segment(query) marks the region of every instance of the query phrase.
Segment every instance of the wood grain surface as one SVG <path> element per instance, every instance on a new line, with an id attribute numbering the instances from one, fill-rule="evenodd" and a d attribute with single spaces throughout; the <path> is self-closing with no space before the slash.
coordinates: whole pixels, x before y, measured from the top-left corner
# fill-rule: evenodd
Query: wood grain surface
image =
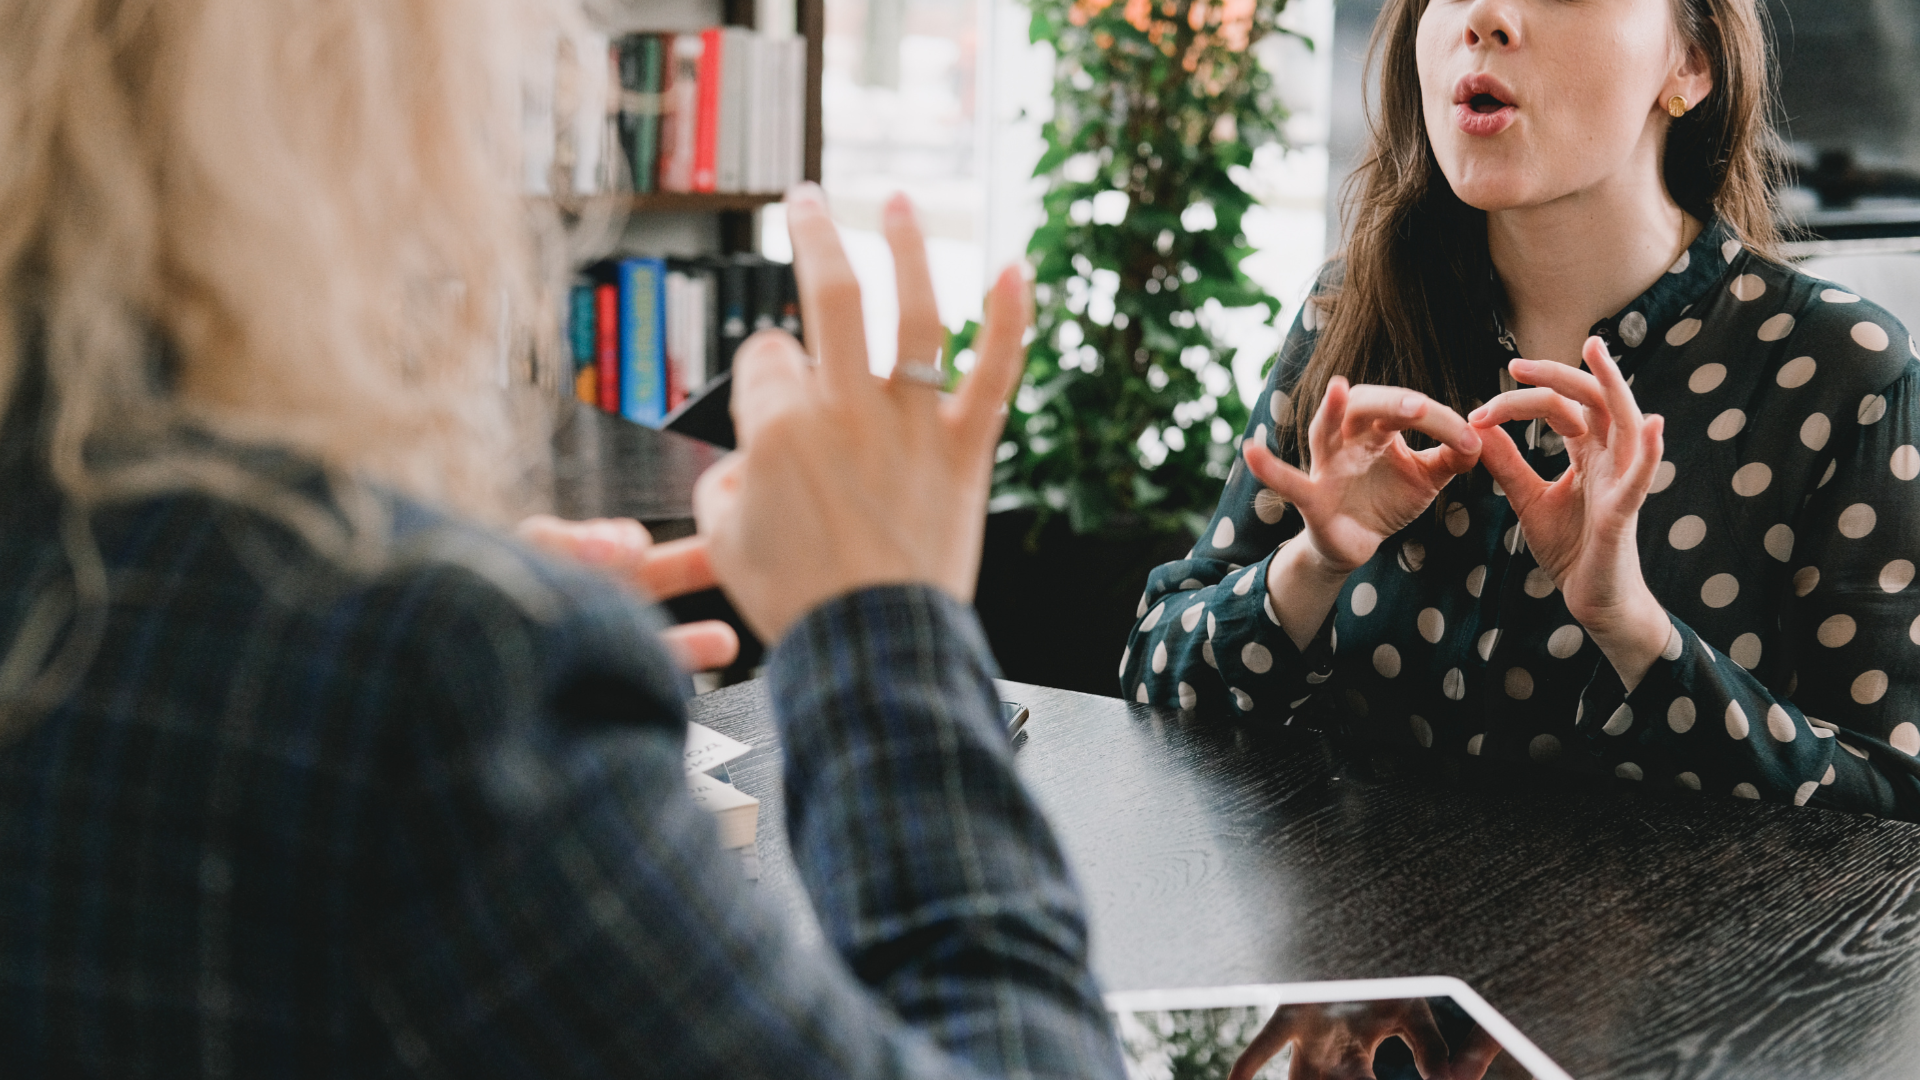
<path id="1" fill-rule="evenodd" d="M 1109 989 L 1437 974 L 1462 977 L 1580 1078 L 1920 1078 L 1920 827 L 1831 812 L 1650 792 L 1535 769 L 1356 750 L 1312 732 L 1250 727 L 1070 692 L 1004 682 L 1001 695 L 1033 710 L 1017 765 L 1059 833 L 1091 907 L 1096 971 Z M 757 746 L 730 769 L 739 786 L 763 799 L 758 838 L 763 889 L 809 933 L 816 933 L 785 842 L 777 735 L 761 681 L 705 695 L 691 704 L 693 718 Z"/>

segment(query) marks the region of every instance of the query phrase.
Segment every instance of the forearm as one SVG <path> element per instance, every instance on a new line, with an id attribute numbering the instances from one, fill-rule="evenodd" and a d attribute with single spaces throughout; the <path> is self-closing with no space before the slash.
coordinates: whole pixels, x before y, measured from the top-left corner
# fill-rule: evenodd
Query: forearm
<path id="1" fill-rule="evenodd" d="M 1305 650 L 1318 633 L 1338 598 L 1350 573 L 1334 569 L 1317 557 L 1303 530 L 1279 548 L 1269 564 L 1266 584 L 1269 602 L 1281 627 L 1297 648 Z"/>
<path id="2" fill-rule="evenodd" d="M 1088 966 L 1082 903 L 1050 831 L 1011 768 L 1011 751 L 1000 722 L 987 651 L 969 611 L 930 588 L 892 587 L 867 590 L 829 602 L 803 619 L 776 648 L 768 673 L 787 757 L 788 821 L 795 857 L 826 936 L 859 977 L 946 1049 L 990 1074 L 1023 1067 L 1035 1076 L 1118 1075 L 1117 1049 Z"/>

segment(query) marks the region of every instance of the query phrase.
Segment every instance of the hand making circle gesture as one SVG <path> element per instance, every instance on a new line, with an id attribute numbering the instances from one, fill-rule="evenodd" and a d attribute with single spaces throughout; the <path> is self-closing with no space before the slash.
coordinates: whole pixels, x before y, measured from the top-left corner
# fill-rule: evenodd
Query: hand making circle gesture
<path id="1" fill-rule="evenodd" d="M 1632 672 L 1608 639 L 1631 633 L 1643 652 L 1657 653 L 1665 643 L 1668 625 L 1640 570 L 1636 520 L 1662 456 L 1663 418 L 1643 415 L 1600 337 L 1590 337 L 1582 350 L 1588 371 L 1558 363 L 1515 359 L 1509 365 L 1514 379 L 1531 386 L 1503 393 L 1470 414 L 1471 423 L 1486 439 L 1482 461 L 1506 493 L 1537 563 L 1551 575 L 1571 614 L 1585 626 L 1631 682 L 1646 668 Z M 1550 483 L 1535 473 L 1511 438 L 1498 425 L 1512 420 L 1543 420 L 1564 438 L 1571 463 L 1562 475 Z"/>
<path id="2" fill-rule="evenodd" d="M 1453 476 L 1471 470 L 1481 454 L 1481 438 L 1454 410 L 1416 391 L 1373 385 L 1350 386 L 1343 377 L 1332 378 L 1309 428 L 1310 467 L 1306 472 L 1280 460 L 1261 440 L 1249 439 L 1244 446 L 1245 462 L 1256 478 L 1296 507 L 1305 521 L 1304 538 L 1323 568 L 1343 575 L 1368 562 L 1381 542 L 1414 521 Z M 1401 433 L 1417 429 L 1441 443 L 1427 450 L 1413 451 Z"/>

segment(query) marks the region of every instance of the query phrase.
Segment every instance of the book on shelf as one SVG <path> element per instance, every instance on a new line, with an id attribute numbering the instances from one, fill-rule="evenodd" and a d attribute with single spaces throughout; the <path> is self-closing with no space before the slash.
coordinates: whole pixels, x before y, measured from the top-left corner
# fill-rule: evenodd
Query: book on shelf
<path id="1" fill-rule="evenodd" d="M 595 284 L 596 391 L 598 408 L 608 412 L 619 412 L 619 317 L 618 288 L 616 284 L 602 281 Z"/>
<path id="2" fill-rule="evenodd" d="M 724 257 L 680 258 L 624 258 L 593 264 L 574 282 L 566 309 L 570 321 L 565 333 L 575 364 L 575 394 L 582 402 L 649 426 L 659 427 L 666 416 L 730 367 L 737 347 L 754 330 L 775 327 L 801 335 L 797 286 L 790 265 L 755 255 L 738 254 Z"/>
<path id="3" fill-rule="evenodd" d="M 584 32 L 555 37 L 551 65 L 536 65 L 523 98 L 526 186 L 534 195 L 681 192 L 777 194 L 803 179 L 807 41 L 795 35 L 774 36 L 739 27 L 713 27 L 696 33 L 638 33 L 612 39 Z"/>
<path id="4" fill-rule="evenodd" d="M 666 358 L 666 260 L 657 258 L 625 258 L 618 261 L 620 386 L 619 409 L 622 416 L 639 423 L 657 426 L 669 410 Z"/>

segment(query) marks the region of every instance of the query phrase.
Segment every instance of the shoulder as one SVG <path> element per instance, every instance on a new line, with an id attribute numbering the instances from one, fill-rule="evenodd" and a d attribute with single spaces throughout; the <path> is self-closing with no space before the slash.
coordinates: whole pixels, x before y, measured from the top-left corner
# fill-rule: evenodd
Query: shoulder
<path id="1" fill-rule="evenodd" d="M 501 704 L 533 707 L 563 699 L 570 706 L 614 709 L 630 722 L 648 701 L 676 720 L 686 683 L 658 640 L 665 623 L 657 610 L 595 573 L 554 560 L 501 533 L 396 499 L 392 548 L 386 563 L 365 582 L 364 593 L 393 610 L 394 662 L 412 669 L 424 687 L 440 695 L 464 696 L 472 687 L 490 686 Z"/>
<path id="2" fill-rule="evenodd" d="M 1880 392 L 1906 376 L 1919 356 L 1907 327 L 1886 309 L 1841 284 L 1814 276 L 1798 268 L 1743 255 L 1731 269 L 1725 289 L 1733 302 L 1758 292 L 1775 301 L 1764 305 L 1755 335 L 1760 343 L 1779 342 L 1774 351 L 1778 364 L 1771 381 L 1779 389 L 1795 389 L 1820 381 L 1832 395 L 1857 397 Z"/>
<path id="3" fill-rule="evenodd" d="M 1291 328 L 1282 346 L 1270 377 L 1271 389 L 1289 393 L 1298 381 L 1315 352 L 1319 334 L 1326 322 L 1328 314 L 1339 293 L 1344 277 L 1344 259 L 1336 257 L 1322 264 L 1315 274 L 1300 304 Z"/>

